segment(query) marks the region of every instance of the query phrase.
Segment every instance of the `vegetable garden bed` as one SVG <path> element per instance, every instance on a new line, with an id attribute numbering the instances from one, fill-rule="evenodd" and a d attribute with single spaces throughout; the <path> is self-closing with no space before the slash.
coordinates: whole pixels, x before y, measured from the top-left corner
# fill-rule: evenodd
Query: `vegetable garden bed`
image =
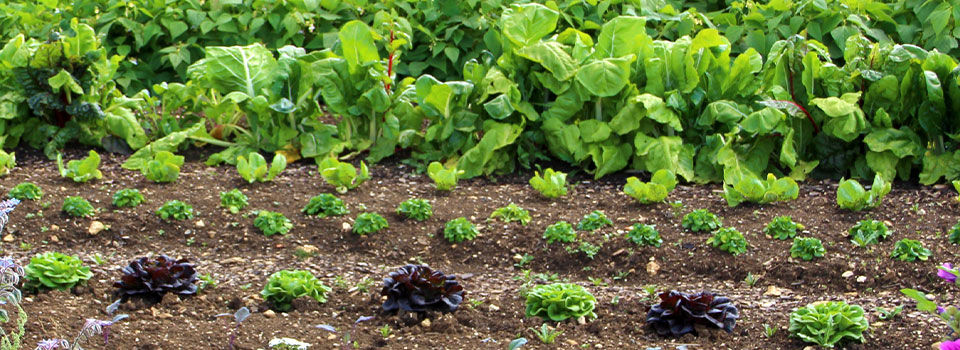
<path id="1" fill-rule="evenodd" d="M 240 349 L 262 349 L 273 337 L 290 337 L 314 344 L 314 348 L 340 348 L 348 331 L 351 347 L 403 349 L 503 349 L 519 335 L 530 340 L 523 348 L 678 348 L 685 343 L 688 349 L 802 349 L 808 345 L 790 336 L 786 329 L 791 310 L 821 300 L 842 300 L 864 308 L 871 325 L 863 344 L 849 344 L 850 349 L 926 349 L 948 331 L 936 318 L 921 312 L 898 290 L 909 287 L 944 296 L 953 290 L 935 276 L 936 267 L 958 257 L 944 233 L 959 219 L 952 189 L 898 184 L 878 208 L 865 212 L 840 211 L 835 202 L 836 181 L 804 181 L 797 200 L 769 205 L 726 206 L 719 185 L 677 187 L 667 200 L 684 204 L 638 205 L 620 191 L 625 181 L 622 174 L 598 180 L 572 175 L 570 194 L 557 200 L 542 199 L 526 182 L 531 174 L 462 181 L 452 193 L 436 192 L 430 179 L 396 163 L 371 166 L 371 180 L 341 196 L 351 213 L 322 219 L 300 213 L 312 196 L 336 191 L 318 178 L 316 167 L 295 163 L 271 182 L 248 184 L 232 168 L 203 166 L 205 155 L 189 153 L 177 184 L 156 184 L 120 167 L 123 157 L 103 156 L 102 179 L 82 185 L 58 176 L 56 166 L 36 151 L 18 150 L 18 168 L 0 181 L 0 188 L 8 189 L 23 181 L 34 182 L 45 191 L 42 200 L 24 202 L 12 213 L 2 250 L 23 264 L 35 254 L 52 250 L 81 257 L 94 274 L 87 284 L 66 292 L 25 293 L 24 305 L 29 317 L 25 344 L 75 334 L 86 317 L 107 318 L 103 309 L 115 300 L 113 282 L 120 278 L 119 269 L 138 257 L 159 253 L 191 260 L 199 274 L 210 274 L 219 283 L 192 297 L 165 296 L 158 305 L 131 300 L 119 308 L 131 317 L 112 326 L 109 346 L 91 340 L 90 349 L 209 349 L 226 347 L 233 325 L 229 317 L 214 317 L 247 306 L 253 313 L 240 329 L 236 343 Z M 458 277 L 467 297 L 457 312 L 420 319 L 415 314 L 380 315 L 382 277 L 407 263 L 422 263 Z M 663 338 L 643 322 L 658 293 L 670 290 L 689 292 L 710 291 L 732 299 L 741 313 L 733 333 L 701 329 L 700 337 Z M 582 324 L 572 320 L 555 324 L 562 333 L 553 345 L 543 345 L 529 328 L 540 328 L 541 318 L 526 317 L 519 290 L 555 279 L 581 285 L 597 297 L 596 319 Z M 289 313 L 272 312 L 259 294 L 269 275 L 282 269 L 307 269 L 332 289 L 325 304 L 298 298 Z M 680 225 L 681 216 L 695 209 L 708 209 L 745 235 L 749 245 L 745 254 L 733 256 L 705 244 L 710 234 L 686 232 Z M 601 248 L 592 259 L 560 242 L 549 244 L 542 238 L 545 227 L 561 220 L 574 223 L 595 209 L 604 212 L 614 225 L 578 235 Z M 763 227 L 778 215 L 790 215 L 825 246 L 825 257 L 808 262 L 789 257 L 791 243 L 763 236 Z M 847 237 L 847 230 L 864 217 L 884 221 L 893 234 L 878 244 L 857 248 Z M 288 235 L 263 236 L 253 225 L 256 209 L 282 213 L 294 223 Z M 478 238 L 453 245 L 442 238 L 445 221 L 464 216 L 480 228 Z M 927 261 L 903 262 L 889 258 L 895 242 L 903 238 L 917 239 L 933 253 Z M 403 220 L 394 212 L 399 203 L 414 196 L 430 201 L 435 215 L 426 221 Z M 387 218 L 389 228 L 363 236 L 348 232 L 362 206 Z M 176 198 L 190 204 L 198 213 L 190 220 L 165 223 L 153 213 L 162 203 Z M 639 247 L 623 238 L 634 223 L 655 224 L 664 242 L 660 247 Z M 72 218 L 59 211 L 66 196 L 83 196 L 101 210 L 91 218 Z M 495 209 L 512 203 L 530 211 L 531 220 L 527 225 L 486 220 Z M 118 209 L 110 204 L 113 193 L 124 188 L 138 188 L 147 200 L 134 209 Z M 220 207 L 219 192 L 239 188 L 249 199 L 249 206 L 235 214 Z M 902 314 L 882 321 L 877 307 L 889 310 L 902 305 Z M 107 226 L 105 230 L 93 233 L 96 221 Z M 956 298 L 936 301 L 943 305 L 956 304 Z M 84 154 L 71 152 L 65 158 L 79 158 Z M 377 317 L 353 325 L 363 316 Z"/>

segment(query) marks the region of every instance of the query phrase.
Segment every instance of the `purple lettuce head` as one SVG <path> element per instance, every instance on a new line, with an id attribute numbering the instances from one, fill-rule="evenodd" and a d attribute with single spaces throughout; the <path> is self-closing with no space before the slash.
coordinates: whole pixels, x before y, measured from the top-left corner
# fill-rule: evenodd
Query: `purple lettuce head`
<path id="1" fill-rule="evenodd" d="M 950 263 L 944 263 L 942 267 L 938 269 L 938 277 L 939 277 L 951 283 L 956 283 L 957 276 L 948 270 L 954 269 Z"/>
<path id="2" fill-rule="evenodd" d="M 960 350 L 960 340 L 955 340 L 951 341 L 947 341 L 940 343 L 940 345 L 939 349 L 942 350 Z"/>

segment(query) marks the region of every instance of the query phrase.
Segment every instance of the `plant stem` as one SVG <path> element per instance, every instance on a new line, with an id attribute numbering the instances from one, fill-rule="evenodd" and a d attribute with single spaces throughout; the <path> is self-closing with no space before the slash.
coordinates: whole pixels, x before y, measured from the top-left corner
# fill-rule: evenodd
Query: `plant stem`
<path id="1" fill-rule="evenodd" d="M 594 114 L 595 112 L 595 119 L 599 121 L 603 120 L 602 119 L 602 98 L 598 97 L 595 103 Z"/>

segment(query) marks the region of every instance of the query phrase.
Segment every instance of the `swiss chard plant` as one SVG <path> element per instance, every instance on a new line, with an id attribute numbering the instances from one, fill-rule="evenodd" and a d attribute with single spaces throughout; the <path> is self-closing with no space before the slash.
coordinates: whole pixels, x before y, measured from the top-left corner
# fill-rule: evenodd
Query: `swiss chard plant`
<path id="1" fill-rule="evenodd" d="M 665 169 L 660 169 L 653 174 L 650 182 L 646 183 L 642 182 L 636 177 L 629 177 L 623 188 L 623 192 L 634 199 L 641 204 L 650 204 L 664 201 L 669 193 L 675 188 L 677 184 L 676 175 L 670 171 Z"/>
<path id="2" fill-rule="evenodd" d="M 103 178 L 102 172 L 99 169 L 101 158 L 95 151 L 90 150 L 88 156 L 81 160 L 71 160 L 64 166 L 61 153 L 57 153 L 57 165 L 61 177 L 72 179 L 75 182 L 84 183 L 91 180 Z"/>
<path id="3" fill-rule="evenodd" d="M 256 152 L 251 152 L 247 157 L 241 156 L 237 156 L 236 167 L 238 172 L 243 179 L 249 183 L 270 181 L 282 172 L 286 168 L 287 160 L 283 154 L 276 154 L 268 167 L 267 163 L 263 156 Z"/>
<path id="4" fill-rule="evenodd" d="M 884 197 L 891 191 L 891 184 L 886 181 L 878 174 L 874 177 L 874 181 L 870 190 L 865 190 L 863 186 L 857 181 L 853 179 L 845 180 L 841 180 L 837 190 L 837 203 L 841 209 L 845 209 L 857 211 L 872 209 L 879 205 Z"/>
<path id="5" fill-rule="evenodd" d="M 529 181 L 530 185 L 544 197 L 552 199 L 561 197 L 567 195 L 567 188 L 566 173 L 554 171 L 552 168 L 548 168 L 541 177 L 538 171 Z"/>
<path id="6" fill-rule="evenodd" d="M 369 171 L 366 165 L 362 160 L 360 163 L 360 169 L 359 174 L 354 166 L 346 162 L 341 162 L 334 157 L 327 157 L 318 163 L 319 170 L 322 177 L 328 184 L 335 187 L 339 193 L 345 193 L 349 190 L 357 187 L 365 181 L 370 179 Z"/>
<path id="7" fill-rule="evenodd" d="M 434 182 L 436 189 L 442 191 L 451 191 L 456 187 L 459 177 L 466 173 L 462 170 L 459 170 L 456 165 L 448 168 L 443 166 L 440 162 L 433 162 L 428 165 L 427 171 L 429 176 Z"/>

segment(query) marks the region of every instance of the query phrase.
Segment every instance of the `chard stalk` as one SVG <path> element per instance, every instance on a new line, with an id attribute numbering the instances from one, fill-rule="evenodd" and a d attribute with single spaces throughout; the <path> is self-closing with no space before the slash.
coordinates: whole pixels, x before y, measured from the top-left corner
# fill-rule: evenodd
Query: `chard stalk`
<path id="1" fill-rule="evenodd" d="M 594 114 L 595 112 L 595 119 L 599 121 L 602 121 L 602 98 L 598 97 L 595 103 Z"/>

